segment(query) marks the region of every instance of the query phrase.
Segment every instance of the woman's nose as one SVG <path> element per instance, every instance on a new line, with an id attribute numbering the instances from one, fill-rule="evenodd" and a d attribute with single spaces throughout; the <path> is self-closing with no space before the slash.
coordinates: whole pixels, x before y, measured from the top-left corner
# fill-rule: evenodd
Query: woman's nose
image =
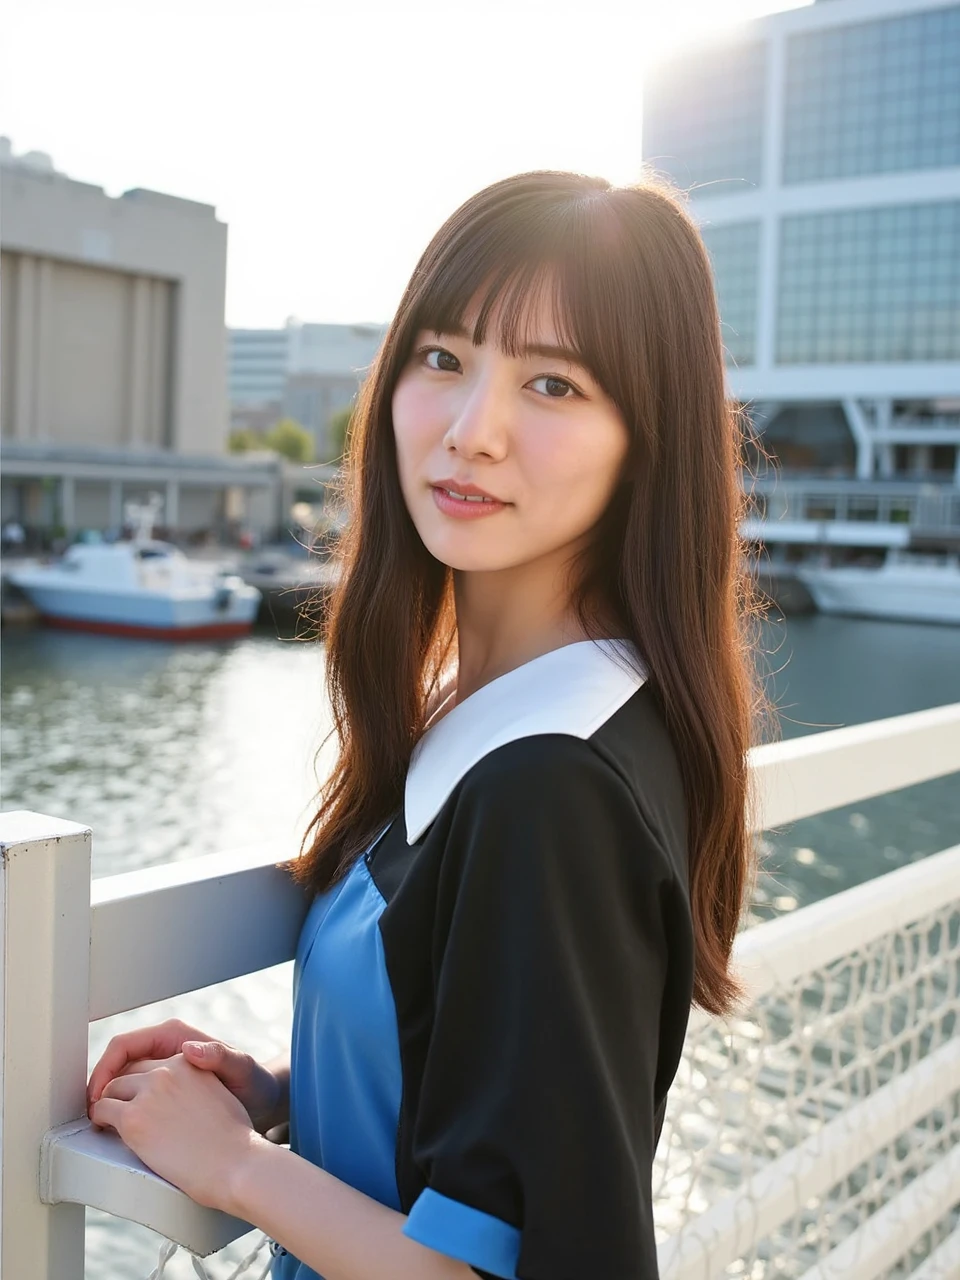
<path id="1" fill-rule="evenodd" d="M 505 456 L 508 447 L 509 431 L 509 409 L 504 390 L 496 385 L 493 379 L 484 379 L 465 389 L 465 393 L 448 427 L 443 440 L 444 447 L 465 457 L 482 456 L 497 460 Z"/>

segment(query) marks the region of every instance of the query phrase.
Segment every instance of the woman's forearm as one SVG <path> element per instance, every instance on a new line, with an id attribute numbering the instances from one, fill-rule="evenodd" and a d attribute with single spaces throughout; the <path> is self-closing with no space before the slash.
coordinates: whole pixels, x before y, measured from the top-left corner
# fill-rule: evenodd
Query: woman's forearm
<path id="1" fill-rule="evenodd" d="M 422 1245 L 401 1233 L 407 1216 L 371 1198 L 285 1148 L 251 1136 L 248 1156 L 236 1167 L 221 1208 L 260 1229 L 327 1280 L 476 1280 L 476 1274 L 467 1264 Z"/>

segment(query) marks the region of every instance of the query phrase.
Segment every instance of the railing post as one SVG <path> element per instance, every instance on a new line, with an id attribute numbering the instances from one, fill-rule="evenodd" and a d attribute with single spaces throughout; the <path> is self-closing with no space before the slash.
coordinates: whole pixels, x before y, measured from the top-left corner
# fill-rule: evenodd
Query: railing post
<path id="1" fill-rule="evenodd" d="M 84 1206 L 72 1204 L 44 1205 L 39 1196 L 40 1141 L 50 1128 L 84 1115 L 88 1041 L 91 832 L 82 825 L 27 811 L 0 812 L 0 1038 L 0 1280 L 84 1280 Z"/>

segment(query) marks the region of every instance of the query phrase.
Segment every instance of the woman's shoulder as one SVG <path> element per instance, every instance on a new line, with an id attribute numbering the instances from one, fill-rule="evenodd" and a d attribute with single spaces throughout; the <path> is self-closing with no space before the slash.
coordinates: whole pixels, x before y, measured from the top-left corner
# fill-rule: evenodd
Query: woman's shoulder
<path id="1" fill-rule="evenodd" d="M 591 740 L 593 749 L 618 770 L 686 881 L 688 874 L 688 803 L 678 751 L 669 731 L 654 685 L 647 682 L 612 716 L 599 728 Z"/>
<path id="2" fill-rule="evenodd" d="M 479 759 L 471 772 L 471 776 L 496 775 L 518 767 L 532 773 L 555 767 L 568 767 L 591 756 L 598 756 L 639 795 L 654 785 L 654 779 L 679 784 L 680 776 L 677 755 L 652 686 L 648 680 L 638 687 L 614 710 L 599 723 L 586 730 L 537 731 L 518 735 L 501 746 L 495 746 Z"/>
<path id="3" fill-rule="evenodd" d="M 519 785 L 563 780 L 574 786 L 588 786 L 600 775 L 615 778 L 632 793 L 641 805 L 661 794 L 669 805 L 683 808 L 683 792 L 678 758 L 651 686 L 647 682 L 634 691 L 621 706 L 591 732 L 537 732 L 519 735 L 502 745 L 493 745 L 463 776 L 462 783 L 473 788 L 489 783 L 514 789 Z"/>
<path id="4" fill-rule="evenodd" d="M 438 824 L 443 831 L 457 814 L 468 815 L 470 824 L 496 830 L 501 840 L 523 839 L 530 831 L 548 832 L 555 841 L 583 839 L 586 832 L 602 832 L 609 841 L 615 834 L 661 850 L 665 864 L 687 881 L 686 813 L 683 789 L 674 751 L 649 686 L 643 685 L 608 719 L 587 736 L 558 732 L 528 734 L 492 748 L 466 771 L 444 805 L 446 820 Z"/>

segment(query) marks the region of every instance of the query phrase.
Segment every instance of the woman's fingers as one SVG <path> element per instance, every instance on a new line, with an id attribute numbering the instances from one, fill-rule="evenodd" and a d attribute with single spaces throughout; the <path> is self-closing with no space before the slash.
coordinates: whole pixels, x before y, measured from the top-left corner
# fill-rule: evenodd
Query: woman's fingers
<path id="1" fill-rule="evenodd" d="M 183 1043 L 182 1052 L 191 1064 L 215 1073 L 226 1086 L 232 1090 L 242 1089 L 249 1083 L 257 1065 L 252 1056 L 220 1041 L 214 1040 L 198 1042 L 188 1040 Z"/>
<path id="2" fill-rule="evenodd" d="M 124 1101 L 130 1101 L 136 1096 L 142 1086 L 142 1081 L 132 1076 L 119 1076 L 108 1082 L 101 1095 L 101 1101 L 106 1098 Z"/>
<path id="3" fill-rule="evenodd" d="M 130 1101 L 134 1098 L 142 1083 L 136 1076 L 142 1073 L 136 1073 L 126 1076 L 121 1075 L 107 1082 L 98 1101 L 88 1107 L 88 1116 L 92 1123 L 100 1127 L 110 1127 L 118 1130 L 116 1104 Z M 150 1066 L 157 1065 L 151 1062 Z"/>
<path id="4" fill-rule="evenodd" d="M 165 1063 L 168 1059 L 139 1059 L 128 1063 L 114 1079 L 122 1078 L 126 1076 L 141 1074 L 151 1070 Z"/>
<path id="5" fill-rule="evenodd" d="M 125 1105 L 123 1101 L 108 1097 L 103 1097 L 90 1108 L 90 1120 L 99 1127 L 110 1127 L 119 1133 L 123 1109 Z"/>
<path id="6" fill-rule="evenodd" d="M 129 1063 L 142 1059 L 164 1059 L 179 1053 L 184 1040 L 206 1041 L 210 1039 L 207 1034 L 176 1019 L 172 1019 L 162 1023 L 142 1028 L 113 1037 L 91 1074 L 87 1088 L 88 1115 L 90 1106 L 99 1099 L 107 1082 L 122 1072 Z"/>

